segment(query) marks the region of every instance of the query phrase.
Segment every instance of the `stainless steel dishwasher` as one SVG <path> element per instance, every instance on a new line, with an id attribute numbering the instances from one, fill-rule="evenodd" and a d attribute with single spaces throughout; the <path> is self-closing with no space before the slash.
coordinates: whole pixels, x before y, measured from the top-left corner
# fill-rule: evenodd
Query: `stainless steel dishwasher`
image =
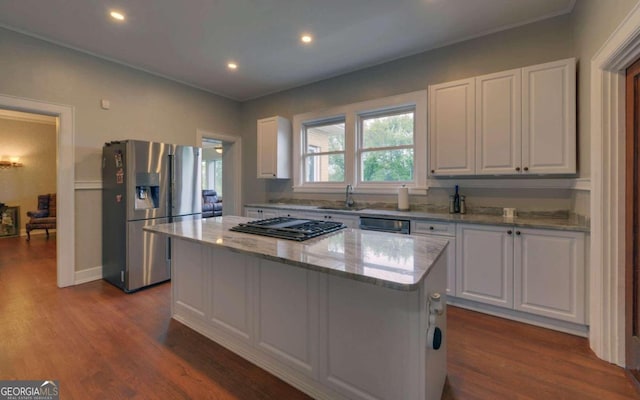
<path id="1" fill-rule="evenodd" d="M 359 228 L 363 230 L 368 230 L 402 234 L 410 234 L 410 220 L 406 219 L 387 218 L 369 217 L 361 217 L 360 218 Z"/>

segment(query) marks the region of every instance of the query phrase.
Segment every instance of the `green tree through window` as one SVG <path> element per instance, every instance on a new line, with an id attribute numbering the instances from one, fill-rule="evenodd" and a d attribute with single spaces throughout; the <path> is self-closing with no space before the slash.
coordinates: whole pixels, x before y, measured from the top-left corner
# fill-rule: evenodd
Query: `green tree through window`
<path id="1" fill-rule="evenodd" d="M 366 182 L 413 181 L 414 163 L 414 113 L 406 111 L 398 114 L 362 118 L 361 180 Z"/>

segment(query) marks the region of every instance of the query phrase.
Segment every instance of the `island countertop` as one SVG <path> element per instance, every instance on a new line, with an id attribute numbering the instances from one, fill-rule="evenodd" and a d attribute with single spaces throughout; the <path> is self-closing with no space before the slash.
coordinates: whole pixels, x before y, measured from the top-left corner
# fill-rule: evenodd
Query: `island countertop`
<path id="1" fill-rule="evenodd" d="M 397 290 L 416 290 L 430 268 L 441 255 L 447 245 L 448 240 L 433 237 L 413 236 L 352 229 L 345 229 L 301 242 L 230 231 L 230 228 L 242 222 L 249 222 L 250 218 L 231 216 L 220 217 L 146 226 L 144 230 L 211 246 L 220 246 L 241 253 L 249 254 L 265 259 L 335 275 Z"/>

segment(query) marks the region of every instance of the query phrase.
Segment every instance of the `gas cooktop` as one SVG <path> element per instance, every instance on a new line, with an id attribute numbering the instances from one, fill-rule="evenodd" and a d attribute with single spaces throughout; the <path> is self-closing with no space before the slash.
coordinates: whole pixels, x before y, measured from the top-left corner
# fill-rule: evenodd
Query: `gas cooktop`
<path id="1" fill-rule="evenodd" d="M 253 221 L 246 223 L 242 223 L 229 229 L 234 231 L 297 241 L 302 241 L 345 228 L 344 224 L 339 222 L 305 219 L 286 217 L 278 217 Z"/>

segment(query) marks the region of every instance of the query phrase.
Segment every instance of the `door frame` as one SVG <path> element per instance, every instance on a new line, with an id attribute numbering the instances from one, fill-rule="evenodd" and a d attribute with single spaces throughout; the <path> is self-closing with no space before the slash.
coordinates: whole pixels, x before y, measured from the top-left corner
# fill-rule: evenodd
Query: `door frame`
<path id="1" fill-rule="evenodd" d="M 45 115 L 57 117 L 56 131 L 57 154 L 56 171 L 57 183 L 57 222 L 56 231 L 61 233 L 56 235 L 57 255 L 57 284 L 59 288 L 75 285 L 75 181 L 74 140 L 74 108 L 71 106 L 0 94 L 0 108 Z"/>
<path id="2" fill-rule="evenodd" d="M 591 216 L 591 239 L 589 289 L 590 346 L 598 357 L 621 366 L 625 366 L 625 213 L 625 92 L 626 68 L 640 57 L 640 2 L 631 11 L 591 60 L 590 82 L 591 174 L 592 187 L 590 212 Z"/>
<path id="3" fill-rule="evenodd" d="M 216 140 L 231 144 L 233 157 L 231 161 L 233 166 L 232 169 L 232 180 L 236 183 L 233 188 L 233 206 L 235 215 L 242 215 L 242 176 L 242 139 L 237 136 L 215 133 L 202 129 L 197 129 L 196 138 L 198 147 L 201 147 L 203 139 L 207 139 Z M 223 216 L 224 214 L 224 210 L 225 206 L 223 206 Z M 223 169 L 223 174 L 225 174 L 225 169 Z M 227 199 L 222 201 L 226 203 Z"/>

